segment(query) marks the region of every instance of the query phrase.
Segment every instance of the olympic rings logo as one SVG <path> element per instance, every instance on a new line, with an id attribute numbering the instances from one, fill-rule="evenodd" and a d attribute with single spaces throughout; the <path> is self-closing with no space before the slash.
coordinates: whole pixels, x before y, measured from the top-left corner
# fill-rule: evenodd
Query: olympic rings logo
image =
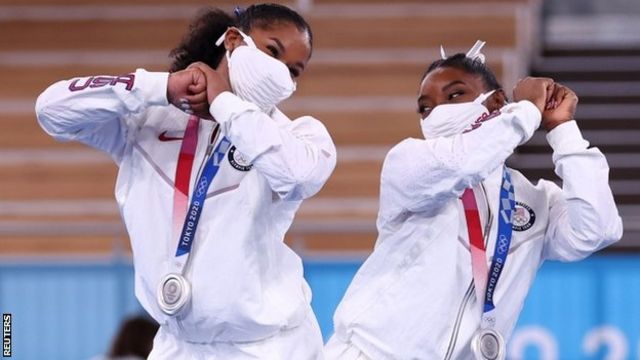
<path id="1" fill-rule="evenodd" d="M 198 187 L 196 193 L 197 196 L 203 196 L 205 193 L 208 187 L 208 181 L 204 176 L 198 184 Z"/>
<path id="2" fill-rule="evenodd" d="M 498 251 L 501 253 L 503 253 L 507 251 L 508 245 L 508 240 L 505 235 L 501 235 L 499 236 L 498 247 Z"/>

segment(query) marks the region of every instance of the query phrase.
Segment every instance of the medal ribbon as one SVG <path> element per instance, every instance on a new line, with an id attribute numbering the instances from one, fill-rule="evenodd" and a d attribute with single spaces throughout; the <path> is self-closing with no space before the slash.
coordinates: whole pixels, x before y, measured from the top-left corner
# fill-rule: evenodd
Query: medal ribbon
<path id="1" fill-rule="evenodd" d="M 213 181 L 225 156 L 232 143 L 224 136 L 216 147 L 213 153 L 206 162 L 205 166 L 200 177 L 196 183 L 193 193 L 191 203 L 188 210 L 180 236 L 176 253 L 176 257 L 182 256 L 190 252 L 195 234 L 203 208 L 207 193 L 209 187 Z"/>
<path id="2" fill-rule="evenodd" d="M 496 287 L 507 258 L 512 236 L 512 218 L 515 207 L 515 192 L 509 173 L 505 167 L 503 171 L 500 193 L 499 214 L 498 219 L 499 223 L 493 258 L 489 269 L 487 269 L 486 258 L 486 249 L 484 244 L 477 205 L 473 189 L 466 189 L 462 196 L 462 199 L 470 242 L 473 275 L 477 298 L 484 300 L 482 323 L 481 328 L 492 328 L 495 322 L 495 316 L 493 312 L 495 308 L 493 298 Z"/>
<path id="3" fill-rule="evenodd" d="M 206 161 L 204 168 L 194 187 L 190 204 L 187 207 L 188 193 L 192 167 L 197 145 L 198 125 L 199 119 L 193 115 L 189 120 L 183 140 L 176 170 L 176 183 L 174 191 L 173 224 L 173 237 L 178 239 L 176 254 L 176 264 L 182 272 L 186 263 L 190 252 L 192 247 L 196 231 L 206 198 L 207 192 L 217 173 L 226 153 L 231 146 L 231 142 L 225 137 L 218 143 L 210 157 Z"/>
<path id="4" fill-rule="evenodd" d="M 174 192 L 172 222 L 172 239 L 177 239 L 179 235 L 182 225 L 182 220 L 186 217 L 188 202 L 188 195 L 191 176 L 191 171 L 197 147 L 199 124 L 199 118 L 195 116 L 190 116 L 183 138 L 176 168 Z"/>

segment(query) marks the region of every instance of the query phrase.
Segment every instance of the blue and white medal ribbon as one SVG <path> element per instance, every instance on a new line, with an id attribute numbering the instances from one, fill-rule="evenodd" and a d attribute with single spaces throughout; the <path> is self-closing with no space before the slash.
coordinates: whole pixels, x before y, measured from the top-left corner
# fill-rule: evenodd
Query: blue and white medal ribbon
<path id="1" fill-rule="evenodd" d="M 195 237 L 196 232 L 205 202 L 208 190 L 215 177 L 232 143 L 226 138 L 222 139 L 206 162 L 201 174 L 196 183 L 179 238 L 173 264 L 178 271 L 166 275 L 159 284 L 157 294 L 158 305 L 165 314 L 172 316 L 176 315 L 183 311 L 189 306 L 191 298 L 191 287 L 188 281 L 184 276 Z"/>
<path id="2" fill-rule="evenodd" d="M 498 234 L 496 240 L 493 259 L 487 275 L 486 262 L 486 250 L 481 236 L 482 232 L 477 216 L 477 206 L 473 190 L 469 189 L 462 196 L 471 247 L 474 281 L 477 291 L 478 297 L 483 296 L 484 301 L 480 329 L 472 339 L 471 346 L 476 359 L 491 360 L 503 360 L 506 355 L 504 338 L 494 329 L 496 320 L 495 315 L 496 308 L 493 300 L 498 281 L 506 263 L 512 236 L 512 219 L 515 208 L 515 190 L 506 166 L 503 171 L 500 193 Z M 478 262 L 479 257 L 482 261 Z"/>
<path id="3" fill-rule="evenodd" d="M 495 306 L 493 300 L 498 281 L 506 263 L 511 242 L 512 234 L 513 214 L 515 210 L 515 191 L 508 171 L 505 167 L 503 171 L 502 181 L 500 191 L 500 198 L 498 222 L 498 234 L 496 240 L 493 258 L 489 271 L 484 302 L 482 325 L 483 328 L 492 327 L 495 325 Z"/>

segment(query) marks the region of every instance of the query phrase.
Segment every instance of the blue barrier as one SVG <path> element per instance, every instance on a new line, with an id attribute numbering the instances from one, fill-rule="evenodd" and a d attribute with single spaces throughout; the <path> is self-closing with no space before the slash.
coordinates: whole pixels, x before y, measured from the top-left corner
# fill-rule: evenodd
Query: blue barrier
<path id="1" fill-rule="evenodd" d="M 568 360 L 579 359 L 640 359 L 640 256 L 609 256 L 594 257 L 585 261 L 571 264 L 547 263 L 541 269 L 530 293 L 509 347 L 510 359 Z M 125 263 L 23 264 L 0 263 L 0 312 L 12 314 L 13 359 L 87 359 L 105 352 L 119 323 L 124 317 L 142 311 L 133 295 L 133 276 L 131 266 Z M 305 261 L 305 275 L 314 293 L 312 304 L 326 340 L 332 331 L 332 315 L 360 262 L 313 261 Z"/>

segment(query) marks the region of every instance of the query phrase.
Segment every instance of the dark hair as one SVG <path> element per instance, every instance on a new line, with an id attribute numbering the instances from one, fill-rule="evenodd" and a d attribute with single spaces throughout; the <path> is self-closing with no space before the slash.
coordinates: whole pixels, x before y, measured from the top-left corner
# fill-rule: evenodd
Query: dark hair
<path id="1" fill-rule="evenodd" d="M 441 59 L 433 62 L 422 76 L 421 83 L 427 75 L 434 70 L 440 68 L 453 68 L 458 69 L 473 75 L 477 75 L 481 77 L 487 90 L 494 90 L 501 89 L 502 85 L 498 81 L 494 73 L 487 65 L 476 59 L 472 59 L 468 57 L 463 53 L 458 53 L 445 59 Z"/>
<path id="2" fill-rule="evenodd" d="M 136 356 L 146 359 L 149 355 L 153 346 L 153 340 L 159 327 L 158 324 L 144 316 L 138 316 L 127 319 L 123 322 L 113 340 L 108 356 L 112 358 L 128 356 Z"/>
<path id="3" fill-rule="evenodd" d="M 224 46 L 215 46 L 215 42 L 229 27 L 234 26 L 249 34 L 254 26 L 264 29 L 278 23 L 290 23 L 296 26 L 299 30 L 307 33 L 310 47 L 313 48 L 313 35 L 309 24 L 294 10 L 282 5 L 269 3 L 252 5 L 243 10 L 238 8 L 234 11 L 235 18 L 220 9 L 210 8 L 202 10 L 190 25 L 187 34 L 182 40 L 179 45 L 170 52 L 170 56 L 173 60 L 169 71 L 174 72 L 184 69 L 194 62 L 201 61 L 214 68 L 218 66 L 226 51 Z"/>

